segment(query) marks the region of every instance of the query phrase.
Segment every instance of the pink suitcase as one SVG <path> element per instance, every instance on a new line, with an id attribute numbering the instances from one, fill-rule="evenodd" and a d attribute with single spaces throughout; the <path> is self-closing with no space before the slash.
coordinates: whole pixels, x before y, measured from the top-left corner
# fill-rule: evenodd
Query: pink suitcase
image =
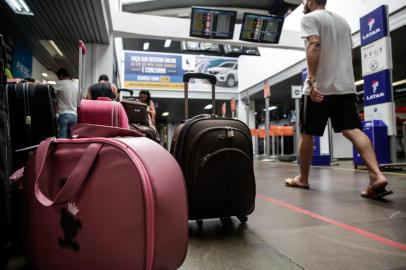
<path id="1" fill-rule="evenodd" d="M 30 157 L 22 179 L 24 199 L 23 215 L 24 221 L 23 237 L 28 258 L 36 270 L 49 269 L 68 270 L 95 269 L 102 270 L 177 269 L 183 262 L 186 254 L 188 233 L 186 192 L 182 172 L 174 158 L 159 145 L 144 137 L 134 137 L 142 134 L 130 130 L 101 126 L 79 124 L 72 132 L 80 137 L 74 139 L 48 139 L 40 144 L 35 154 Z"/>
<path id="2" fill-rule="evenodd" d="M 129 123 L 127 115 L 121 103 L 120 102 L 112 101 L 107 98 L 100 98 L 97 100 L 81 100 L 80 106 L 78 110 L 78 123 L 83 123 L 99 125 L 104 125 L 129 129 Z"/>

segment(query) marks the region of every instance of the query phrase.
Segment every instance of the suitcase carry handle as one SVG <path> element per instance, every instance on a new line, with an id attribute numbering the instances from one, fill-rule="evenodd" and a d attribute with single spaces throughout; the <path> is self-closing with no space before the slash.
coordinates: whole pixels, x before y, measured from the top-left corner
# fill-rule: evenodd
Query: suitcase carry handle
<path id="1" fill-rule="evenodd" d="M 185 120 L 188 119 L 188 93 L 189 91 L 188 86 L 190 79 L 194 78 L 199 79 L 204 79 L 210 82 L 210 83 L 212 87 L 212 114 L 214 115 L 216 114 L 215 101 L 215 86 L 217 81 L 216 76 L 210 74 L 202 73 L 198 73 L 188 72 L 183 75 L 184 88 L 185 110 Z"/>
<path id="2" fill-rule="evenodd" d="M 65 183 L 58 193 L 53 199 L 46 196 L 40 189 L 40 183 L 46 181 L 44 177 L 44 172 L 48 162 L 51 145 L 54 141 L 54 139 L 48 139 L 40 144 L 36 156 L 37 160 L 36 165 L 36 178 L 34 190 L 36 199 L 44 206 L 48 207 L 57 204 L 62 204 L 66 203 L 72 199 L 80 189 L 84 182 L 95 161 L 102 146 L 102 143 L 93 143 L 88 146 Z"/>
<path id="3" fill-rule="evenodd" d="M 123 136 L 130 137 L 144 137 L 145 135 L 137 131 L 128 129 L 114 127 L 101 125 L 87 124 L 79 124 L 72 128 L 72 135 L 84 138 L 99 137 L 125 137 Z"/>

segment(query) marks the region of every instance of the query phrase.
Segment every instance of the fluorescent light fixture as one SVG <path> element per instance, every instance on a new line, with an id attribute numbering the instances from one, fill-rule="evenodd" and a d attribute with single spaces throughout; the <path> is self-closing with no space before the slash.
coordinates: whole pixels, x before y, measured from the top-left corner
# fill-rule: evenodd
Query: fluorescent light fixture
<path id="1" fill-rule="evenodd" d="M 166 48 L 170 47 L 171 43 L 171 40 L 169 39 L 168 38 L 165 42 L 164 48 L 165 47 Z"/>
<path id="2" fill-rule="evenodd" d="M 143 50 L 148 50 L 149 48 L 149 42 L 145 42 L 143 46 Z"/>
<path id="3" fill-rule="evenodd" d="M 40 74 L 44 77 L 48 77 L 48 75 L 49 74 L 45 73 Z"/>
<path id="4" fill-rule="evenodd" d="M 272 107 L 268 107 L 268 111 L 271 111 L 277 109 L 277 107 L 275 106 L 270 106 Z M 265 111 L 266 111 L 266 109 L 262 110 Z"/>
<path id="5" fill-rule="evenodd" d="M 404 84 L 406 84 L 406 79 L 402 79 L 404 80 L 398 80 L 400 81 L 393 82 L 393 86 L 398 86 Z"/>
<path id="6" fill-rule="evenodd" d="M 59 48 L 55 43 L 53 40 L 39 40 L 41 44 L 48 52 L 51 56 L 59 58 L 63 57 L 63 54 Z"/>
<path id="7" fill-rule="evenodd" d="M 165 117 L 169 116 L 169 112 L 166 112 L 162 113 L 162 116 Z"/>
<path id="8" fill-rule="evenodd" d="M 364 80 L 358 80 L 360 81 L 356 81 L 355 84 L 357 86 L 364 84 Z"/>
<path id="9" fill-rule="evenodd" d="M 33 13 L 25 2 L 24 0 L 6 0 L 7 4 L 11 7 L 14 12 L 21 15 L 30 15 L 30 16 L 34 15 Z"/>
<path id="10" fill-rule="evenodd" d="M 395 90 L 395 92 L 399 93 L 406 92 L 406 88 L 403 88 Z"/>
<path id="11" fill-rule="evenodd" d="M 54 81 L 48 81 L 47 83 L 51 85 L 55 85 L 57 83 Z"/>
<path id="12" fill-rule="evenodd" d="M 212 109 L 212 104 L 209 104 L 204 107 L 205 110 L 209 110 Z"/>
<path id="13" fill-rule="evenodd" d="M 131 4 L 135 4 L 133 3 L 137 4 L 138 3 L 149 2 L 156 1 L 154 0 L 121 0 L 121 3 L 124 5 Z"/>

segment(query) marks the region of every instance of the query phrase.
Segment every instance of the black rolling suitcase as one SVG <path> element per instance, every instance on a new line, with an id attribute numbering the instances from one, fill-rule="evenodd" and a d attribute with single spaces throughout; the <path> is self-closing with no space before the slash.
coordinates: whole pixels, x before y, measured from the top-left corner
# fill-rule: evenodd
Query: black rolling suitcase
<path id="1" fill-rule="evenodd" d="M 247 216 L 254 211 L 256 186 L 253 168 L 253 150 L 250 132 L 249 128 L 242 122 L 234 119 L 220 118 L 215 115 L 215 92 L 216 76 L 200 73 L 186 73 L 183 78 L 185 86 L 185 118 L 188 119 L 188 83 L 191 78 L 206 79 L 212 84 L 212 115 L 200 115 L 187 120 L 177 127 L 172 141 L 171 152 L 179 163 L 183 171 L 187 188 L 189 212 L 189 219 L 197 221 L 200 228 L 203 224 L 201 219 L 212 218 L 219 218 L 223 221 L 234 215 L 242 222 L 247 222 Z"/>
<path id="2" fill-rule="evenodd" d="M 11 224 L 10 205 L 10 192 L 9 188 L 10 184 L 9 177 L 10 143 L 9 139 L 7 111 L 7 101 L 5 89 L 6 78 L 5 77 L 6 55 L 2 35 L 0 35 L 0 269 L 5 269 L 6 267 L 8 250 L 10 245 Z"/>
<path id="3" fill-rule="evenodd" d="M 29 83 L 21 83 L 17 84 L 10 84 L 6 86 L 6 91 L 8 98 L 8 102 L 11 140 L 12 162 L 12 167 L 13 171 L 18 169 L 24 166 L 27 159 L 29 150 L 37 145 L 43 140 L 49 137 L 56 137 L 57 133 L 57 125 L 53 90 L 49 85 Z"/>

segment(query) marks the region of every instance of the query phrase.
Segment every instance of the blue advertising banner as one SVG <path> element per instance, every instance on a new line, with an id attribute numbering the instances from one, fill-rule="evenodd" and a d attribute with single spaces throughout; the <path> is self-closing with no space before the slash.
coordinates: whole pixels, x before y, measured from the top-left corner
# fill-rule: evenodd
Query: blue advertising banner
<path id="1" fill-rule="evenodd" d="M 182 59 L 180 55 L 146 54 L 135 52 L 125 52 L 125 63 L 124 87 L 129 88 L 139 88 L 158 89 L 162 88 L 183 89 L 183 82 L 182 78 L 183 74 L 182 67 Z"/>
<path id="2" fill-rule="evenodd" d="M 17 44 L 13 52 L 13 56 L 12 69 L 13 77 L 18 78 L 24 78 L 31 77 L 32 71 L 32 54 L 24 48 L 20 46 Z"/>
<path id="3" fill-rule="evenodd" d="M 366 106 L 390 102 L 392 95 L 390 71 L 389 70 L 385 70 L 380 72 L 369 75 L 364 77 L 364 94 L 365 100 L 364 102 Z"/>
<path id="4" fill-rule="evenodd" d="M 366 45 L 375 41 L 388 35 L 388 5 L 383 5 L 364 16 L 360 18 L 360 24 L 361 46 Z"/>
<path id="5" fill-rule="evenodd" d="M 303 69 L 301 73 L 301 77 L 302 83 L 304 83 L 307 77 L 307 68 Z"/>
<path id="6" fill-rule="evenodd" d="M 183 74 L 186 72 L 198 72 L 209 73 L 215 75 L 217 79 L 217 90 L 232 90 L 234 91 L 238 89 L 238 60 L 234 58 L 186 55 L 178 54 L 155 53 L 132 51 L 126 51 L 124 54 L 124 87 L 134 89 L 183 90 Z M 191 85 L 190 90 L 194 90 L 193 86 L 198 89 L 202 88 L 197 84 L 208 83 L 203 80 L 194 79 L 190 81 Z"/>

